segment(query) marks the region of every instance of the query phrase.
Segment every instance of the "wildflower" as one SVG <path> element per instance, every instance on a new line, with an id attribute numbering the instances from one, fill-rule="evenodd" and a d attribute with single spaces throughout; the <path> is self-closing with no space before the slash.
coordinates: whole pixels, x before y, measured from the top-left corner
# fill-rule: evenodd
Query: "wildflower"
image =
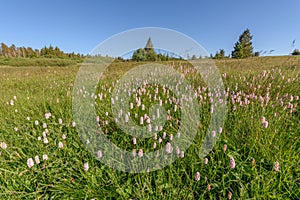
<path id="1" fill-rule="evenodd" d="M 218 131 L 221 135 L 223 129 L 221 128 L 223 127 L 219 127 Z"/>
<path id="2" fill-rule="evenodd" d="M 159 143 L 163 142 L 162 141 L 161 136 L 158 140 Z"/>
<path id="3" fill-rule="evenodd" d="M 76 126 L 76 122 L 72 122 L 72 127 L 75 127 Z"/>
<path id="4" fill-rule="evenodd" d="M 60 142 L 59 141 L 58 146 L 60 149 L 63 148 L 63 144 L 64 143 Z"/>
<path id="5" fill-rule="evenodd" d="M 231 200 L 232 198 L 232 194 L 229 190 L 228 195 L 228 199 Z"/>
<path id="6" fill-rule="evenodd" d="M 175 149 L 177 155 L 179 155 L 180 154 L 180 150 L 178 146 L 176 146 Z"/>
<path id="7" fill-rule="evenodd" d="M 173 134 L 170 134 L 170 141 L 174 140 L 173 139 Z"/>
<path id="8" fill-rule="evenodd" d="M 39 142 L 41 139 L 41 137 L 39 135 L 38 138 L 37 138 Z"/>
<path id="9" fill-rule="evenodd" d="M 136 149 L 133 149 L 132 152 L 132 153 L 135 158 L 136 154 Z"/>
<path id="10" fill-rule="evenodd" d="M 84 162 L 84 171 L 88 171 L 89 167 L 89 165 L 87 161 L 85 164 Z"/>
<path id="11" fill-rule="evenodd" d="M 144 118 L 142 117 L 140 117 L 140 125 L 143 125 L 143 122 Z"/>
<path id="12" fill-rule="evenodd" d="M 233 157 L 230 157 L 230 168 L 234 169 L 236 164 L 235 165 L 235 161 Z"/>
<path id="13" fill-rule="evenodd" d="M 45 145 L 46 144 L 50 142 L 48 140 L 47 137 L 44 137 L 43 141 Z"/>
<path id="14" fill-rule="evenodd" d="M 49 119 L 51 117 L 51 113 L 46 113 L 45 116 L 46 119 Z"/>
<path id="15" fill-rule="evenodd" d="M 180 157 L 183 158 L 184 158 L 184 151 L 181 151 L 180 153 Z"/>
<path id="16" fill-rule="evenodd" d="M 209 183 L 207 186 L 207 190 L 210 191 L 211 189 L 211 185 Z"/>
<path id="17" fill-rule="evenodd" d="M 45 154 L 44 153 L 42 157 L 44 161 L 48 160 L 48 156 Z"/>
<path id="18" fill-rule="evenodd" d="M 14 127 L 14 131 L 16 131 L 17 133 L 18 129 L 17 127 L 16 127 Z"/>
<path id="19" fill-rule="evenodd" d="M 102 156 L 102 151 L 100 150 L 98 150 L 97 155 L 98 158 L 102 158 L 103 154 Z"/>
<path id="20" fill-rule="evenodd" d="M 223 147 L 224 153 L 227 149 L 227 145 L 225 144 L 224 143 Z"/>
<path id="21" fill-rule="evenodd" d="M 211 133 L 212 137 L 215 137 L 216 136 L 216 132 L 213 130 Z"/>
<path id="22" fill-rule="evenodd" d="M 65 140 L 67 136 L 64 134 L 62 136 L 63 141 L 64 140 Z"/>
<path id="23" fill-rule="evenodd" d="M 61 126 L 62 122 L 62 119 L 60 118 L 59 117 L 58 122 Z"/>
<path id="24" fill-rule="evenodd" d="M 263 123 L 267 120 L 266 119 L 265 117 L 261 117 L 261 123 Z"/>
<path id="25" fill-rule="evenodd" d="M 138 156 L 141 157 L 143 156 L 143 150 L 141 148 L 138 153 Z"/>
<path id="26" fill-rule="evenodd" d="M 166 132 L 163 132 L 163 139 L 167 138 L 166 137 Z"/>
<path id="27" fill-rule="evenodd" d="M 205 158 L 204 160 L 204 164 L 208 164 L 208 158 Z"/>
<path id="28" fill-rule="evenodd" d="M 256 165 L 255 164 L 255 160 L 256 159 L 252 158 L 251 163 L 252 166 Z"/>
<path id="29" fill-rule="evenodd" d="M 37 119 L 35 122 L 35 125 L 38 125 L 39 123 L 39 121 Z"/>
<path id="30" fill-rule="evenodd" d="M 34 166 L 34 162 L 32 158 L 29 158 L 27 161 L 27 166 L 30 168 Z"/>
<path id="31" fill-rule="evenodd" d="M 200 173 L 198 172 L 196 172 L 194 176 L 195 180 L 198 181 L 200 180 Z"/>
<path id="32" fill-rule="evenodd" d="M 43 123 L 43 128 L 46 129 L 47 128 L 47 124 L 45 123 Z"/>
<path id="33" fill-rule="evenodd" d="M 280 166 L 278 161 L 277 160 L 274 164 L 274 168 L 273 166 L 274 171 L 278 172 L 279 170 L 279 168 Z"/>
<path id="34" fill-rule="evenodd" d="M 171 145 L 172 144 L 168 142 L 166 145 L 166 151 L 168 154 L 172 153 L 173 149 Z"/>
<path id="35" fill-rule="evenodd" d="M 26 119 L 29 121 L 30 119 L 29 115 Z"/>
<path id="36" fill-rule="evenodd" d="M 1 141 L 0 146 L 2 149 L 6 149 L 7 148 L 7 144 L 4 142 L 2 142 Z"/>
<path id="37" fill-rule="evenodd" d="M 154 133 L 154 135 L 153 139 L 156 140 L 157 140 L 157 133 Z"/>
<path id="38" fill-rule="evenodd" d="M 266 120 L 263 124 L 263 127 L 266 128 L 268 127 L 268 122 Z"/>
<path id="39" fill-rule="evenodd" d="M 132 142 L 135 146 L 136 144 L 136 140 L 135 136 L 132 140 Z"/>
<path id="40" fill-rule="evenodd" d="M 39 164 L 40 162 L 38 154 L 36 157 L 35 155 L 35 160 L 36 164 Z"/>
<path id="41" fill-rule="evenodd" d="M 155 149 L 157 145 L 155 141 L 153 144 L 153 148 Z"/>

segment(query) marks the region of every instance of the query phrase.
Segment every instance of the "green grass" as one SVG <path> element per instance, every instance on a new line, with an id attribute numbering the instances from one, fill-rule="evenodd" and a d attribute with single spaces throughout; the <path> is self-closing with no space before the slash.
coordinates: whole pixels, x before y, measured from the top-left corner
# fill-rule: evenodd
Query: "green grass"
<path id="1" fill-rule="evenodd" d="M 232 192 L 234 199 L 300 199 L 300 161 L 299 157 L 300 147 L 299 137 L 300 127 L 299 100 L 295 98 L 300 95 L 300 59 L 293 57 L 266 57 L 241 60 L 221 60 L 215 62 L 222 74 L 227 73 L 223 79 L 226 89 L 228 88 L 228 111 L 222 133 L 219 140 L 207 157 L 209 161 L 207 165 L 197 155 L 201 141 L 195 140 L 193 144 L 185 153 L 185 157 L 177 160 L 172 164 L 162 169 L 153 172 L 133 174 L 117 171 L 103 164 L 91 155 L 79 138 L 76 128 L 72 126 L 72 90 L 78 66 L 50 67 L 0 67 L 0 142 L 7 143 L 7 149 L 0 149 L 0 199 L 93 199 L 226 199 L 228 192 Z M 102 83 L 109 85 L 128 70 L 141 63 L 117 63 L 109 68 Z M 109 129 L 113 134 L 109 137 L 122 147 L 130 149 L 134 147 L 131 143 L 131 138 L 123 134 L 111 119 Z M 261 105 L 260 101 L 249 98 L 250 103 L 241 105 L 232 102 L 231 95 L 236 95 L 243 100 L 250 94 L 265 97 L 268 90 L 270 98 L 269 103 Z M 101 120 L 105 118 L 104 111 L 110 111 L 108 100 L 98 106 Z M 27 158 L 34 158 L 37 154 L 42 162 L 28 169 Z M 202 116 L 209 116 L 209 102 L 203 101 L 201 111 Z M 49 144 L 44 144 L 42 134 L 44 130 L 43 123 L 47 124 Z M 145 144 L 150 151 L 153 139 L 149 142 L 138 141 L 139 148 Z M 266 117 L 270 125 L 265 129 L 260 121 L 262 116 Z M 230 156 L 235 159 L 236 167 L 231 169 L 229 163 Z M 199 140 L 207 128 L 203 126 L 198 129 Z M 280 171 L 276 172 L 272 168 L 277 160 L 280 164 Z M 199 170 L 201 177 L 200 181 L 194 181 L 194 174 Z M 89 162 L 89 171 L 84 171 L 84 162 Z M 42 161 L 42 154 L 48 154 L 49 160 Z M 51 112 L 50 119 L 45 119 L 45 113 Z M 57 148 L 60 141 L 65 145 L 62 149 Z M 289 103 L 293 105 L 292 113 L 288 107 Z M 227 144 L 227 151 L 223 151 L 223 144 Z M 266 76 L 261 76 L 262 70 L 266 70 Z M 109 91 L 103 91 L 109 100 Z M 207 118 L 203 117 L 203 125 L 207 123 Z M 57 123 L 59 118 L 63 119 L 61 124 Z M 206 190 L 209 183 L 212 190 Z M 255 165 L 250 164 L 254 157 Z M 202 83 L 194 81 L 195 86 Z M 207 93 L 203 92 L 203 97 L 207 97 Z M 139 114 L 144 112 L 136 108 Z M 64 133 L 68 138 L 62 139 Z M 293 95 L 293 101 L 288 100 Z M 39 135 L 43 140 L 38 140 Z M 12 99 L 14 104 L 10 105 Z M 37 119 L 39 124 L 35 125 Z"/>
<path id="2" fill-rule="evenodd" d="M 8 58 L 0 57 L 0 66 L 13 66 L 17 67 L 28 66 L 36 66 L 40 67 L 55 66 L 61 66 L 59 67 L 68 66 L 73 66 L 77 64 L 78 63 L 80 63 L 84 60 L 80 58 L 35 58 Z"/>

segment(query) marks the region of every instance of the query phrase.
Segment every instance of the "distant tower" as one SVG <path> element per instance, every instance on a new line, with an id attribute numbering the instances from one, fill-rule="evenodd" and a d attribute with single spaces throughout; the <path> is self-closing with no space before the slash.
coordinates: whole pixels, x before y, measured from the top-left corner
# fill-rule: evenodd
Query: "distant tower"
<path id="1" fill-rule="evenodd" d="M 144 49 L 146 52 L 153 51 L 154 51 L 153 43 L 152 42 L 151 37 L 149 37 L 149 38 L 146 45 Z"/>

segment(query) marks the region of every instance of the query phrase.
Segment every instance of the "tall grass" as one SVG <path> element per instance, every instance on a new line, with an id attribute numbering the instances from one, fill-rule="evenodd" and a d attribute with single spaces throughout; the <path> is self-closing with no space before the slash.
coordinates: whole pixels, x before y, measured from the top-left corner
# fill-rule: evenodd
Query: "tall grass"
<path id="1" fill-rule="evenodd" d="M 89 154 L 79 137 L 72 116 L 72 90 L 78 67 L 0 67 L 0 141 L 6 144 L 8 148 L 0 147 L 0 199 L 49 199 L 172 199 L 228 199 L 228 193 L 232 193 L 232 199 L 298 199 L 300 195 L 299 185 L 300 163 L 299 154 L 300 148 L 299 137 L 300 129 L 299 100 L 300 92 L 299 85 L 300 65 L 298 60 L 281 61 L 271 58 L 263 58 L 259 60 L 216 61 L 221 71 L 227 94 L 228 112 L 221 136 L 217 144 L 207 156 L 207 165 L 197 154 L 202 141 L 195 140 L 192 146 L 185 152 L 183 157 L 163 169 L 147 173 L 132 174 L 118 171 L 105 165 Z M 108 69 L 103 83 L 106 87 L 101 92 L 109 97 L 108 89 L 118 78 L 137 63 L 117 63 L 114 67 Z M 111 140 L 129 149 L 135 148 L 128 136 L 118 130 L 111 119 L 106 117 L 105 112 L 99 112 L 100 118 L 108 120 L 113 126 L 108 127 Z M 201 112 L 205 117 L 209 112 L 209 103 L 203 101 Z M 108 103 L 102 103 L 98 109 L 109 112 Z M 30 169 L 26 163 L 29 158 L 33 158 L 35 164 Z M 230 157 L 235 159 L 235 168 L 230 167 Z M 262 116 L 269 122 L 265 128 L 261 121 Z M 204 134 L 206 127 L 199 127 L 198 134 Z M 200 180 L 196 181 L 193 176 L 200 171 Z M 277 160 L 279 164 L 279 171 L 274 170 L 274 164 Z M 41 161 L 38 165 L 34 159 L 37 155 Z M 90 169 L 84 170 L 84 163 L 88 163 Z M 63 147 L 59 149 L 58 142 L 63 142 Z M 41 159 L 44 154 L 48 156 L 48 160 Z M 49 142 L 44 144 L 44 134 Z M 45 113 L 52 113 L 47 120 Z M 201 94 L 208 99 L 207 92 Z M 152 137 L 148 142 L 152 145 Z M 224 144 L 228 148 L 224 152 Z M 207 123 L 203 117 L 203 124 Z M 175 63 L 175 68 L 180 65 Z"/>

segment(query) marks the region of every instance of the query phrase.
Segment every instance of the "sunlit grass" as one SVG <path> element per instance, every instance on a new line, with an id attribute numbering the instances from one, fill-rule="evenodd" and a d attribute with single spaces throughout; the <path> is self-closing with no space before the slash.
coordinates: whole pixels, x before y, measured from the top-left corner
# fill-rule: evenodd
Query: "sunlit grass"
<path id="1" fill-rule="evenodd" d="M 232 193 L 232 199 L 297 199 L 300 195 L 299 185 L 300 163 L 299 154 L 300 146 L 299 142 L 300 124 L 299 106 L 300 84 L 300 59 L 288 58 L 270 58 L 239 60 L 223 60 L 215 62 L 220 68 L 228 97 L 227 102 L 228 112 L 221 136 L 213 150 L 207 156 L 207 164 L 197 154 L 202 141 L 196 140 L 190 148 L 184 153 L 184 157 L 178 159 L 172 164 L 160 170 L 148 173 L 133 174 L 117 171 L 106 166 L 89 154 L 77 133 L 72 116 L 72 90 L 78 67 L 0 67 L 0 142 L 7 144 L 0 149 L 0 199 L 28 198 L 45 199 L 88 198 L 103 199 L 108 198 L 121 199 L 228 199 L 228 193 Z M 153 148 L 153 139 L 143 142 L 137 140 L 137 147 L 132 142 L 132 138 L 120 131 L 112 118 L 105 115 L 109 110 L 107 99 L 103 98 L 105 103 L 99 105 L 99 119 L 111 121 L 111 126 L 106 127 L 112 140 L 129 149 L 135 148 L 139 149 L 146 145 L 149 151 Z M 116 79 L 138 63 L 118 63 L 114 69 L 109 69 L 102 84 L 108 84 L 101 92 L 109 97 L 108 89 Z M 200 111 L 203 116 L 209 115 L 208 93 L 203 91 L 203 102 Z M 205 133 L 205 126 L 201 126 L 198 131 L 200 136 Z M 30 157 L 35 164 L 29 169 L 27 162 Z M 262 116 L 269 122 L 267 128 L 261 121 Z M 134 111 L 142 115 L 145 111 L 135 107 Z M 195 172 L 200 172 L 200 181 L 195 180 Z M 230 157 L 234 158 L 235 166 L 231 168 Z M 279 171 L 274 170 L 276 160 L 279 164 Z M 40 163 L 36 164 L 35 156 L 39 156 Z M 46 119 L 45 113 L 51 113 L 50 117 Z M 88 163 L 89 169 L 84 168 L 84 163 Z M 47 155 L 48 159 L 43 161 L 43 155 Z M 165 146 L 166 139 L 161 145 L 156 147 Z M 45 145 L 45 134 L 48 141 Z M 207 124 L 204 117 L 202 123 Z M 224 152 L 224 144 L 228 148 Z M 138 126 L 139 117 L 135 122 Z"/>

